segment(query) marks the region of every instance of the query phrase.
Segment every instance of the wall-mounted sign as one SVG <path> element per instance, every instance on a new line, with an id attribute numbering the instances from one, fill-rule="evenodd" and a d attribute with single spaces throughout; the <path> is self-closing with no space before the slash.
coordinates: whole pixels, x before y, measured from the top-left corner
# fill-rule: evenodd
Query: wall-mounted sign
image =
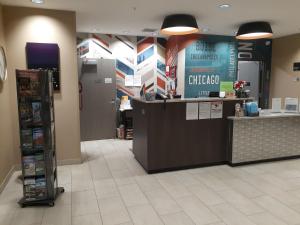
<path id="1" fill-rule="evenodd" d="M 60 80 L 59 49 L 58 44 L 46 43 L 27 43 L 26 46 L 27 68 L 30 69 L 47 69 L 52 70 L 53 76 L 53 89 L 58 91 L 59 89 L 60 91 Z"/>
<path id="2" fill-rule="evenodd" d="M 232 81 L 236 80 L 237 60 L 237 51 L 236 42 L 233 37 L 225 36 L 218 36 L 208 35 L 210 36 L 205 36 L 193 43 L 186 48 L 185 59 L 185 92 L 184 94 L 186 98 L 206 96 L 209 96 L 209 92 L 218 92 L 220 89 L 220 81 Z"/>
<path id="3" fill-rule="evenodd" d="M 293 71 L 300 71 L 300 62 L 295 62 L 293 65 Z"/>

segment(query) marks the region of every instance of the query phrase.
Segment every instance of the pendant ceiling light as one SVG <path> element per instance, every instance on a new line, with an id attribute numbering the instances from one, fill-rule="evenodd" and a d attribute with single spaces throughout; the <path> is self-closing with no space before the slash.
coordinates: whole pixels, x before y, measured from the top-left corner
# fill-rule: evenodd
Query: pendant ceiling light
<path id="1" fill-rule="evenodd" d="M 236 35 L 236 38 L 242 40 L 248 40 L 265 38 L 269 38 L 273 36 L 273 32 L 271 27 L 269 23 L 267 22 L 249 22 L 251 23 L 246 23 L 241 25 Z"/>
<path id="2" fill-rule="evenodd" d="M 199 30 L 195 17 L 191 15 L 183 14 L 174 14 L 166 17 L 165 18 L 162 25 L 161 29 L 161 33 L 167 35 L 184 35 L 193 33 L 197 33 Z"/>

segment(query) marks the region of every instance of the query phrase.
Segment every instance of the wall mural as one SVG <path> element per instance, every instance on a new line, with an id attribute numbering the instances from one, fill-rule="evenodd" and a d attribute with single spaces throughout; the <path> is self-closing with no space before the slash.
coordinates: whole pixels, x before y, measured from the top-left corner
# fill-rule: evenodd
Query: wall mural
<path id="1" fill-rule="evenodd" d="M 209 91 L 218 92 L 220 89 L 220 82 L 225 81 L 236 81 L 237 61 L 237 51 L 235 39 L 233 37 L 223 36 L 218 36 L 208 35 L 210 36 L 205 36 L 188 46 L 185 51 L 185 89 L 184 96 L 187 98 L 209 96 Z"/>
<path id="2" fill-rule="evenodd" d="M 167 78 L 165 74 L 165 54 L 166 40 L 162 38 L 125 36 L 102 34 L 78 33 L 77 38 L 77 42 L 78 56 L 82 58 L 101 58 L 116 59 L 116 72 L 117 96 L 120 97 L 124 95 L 131 97 L 138 97 L 141 87 L 127 86 L 125 84 L 126 76 L 136 76 L 141 78 L 141 86 L 145 85 L 147 91 L 165 92 L 166 88 Z"/>

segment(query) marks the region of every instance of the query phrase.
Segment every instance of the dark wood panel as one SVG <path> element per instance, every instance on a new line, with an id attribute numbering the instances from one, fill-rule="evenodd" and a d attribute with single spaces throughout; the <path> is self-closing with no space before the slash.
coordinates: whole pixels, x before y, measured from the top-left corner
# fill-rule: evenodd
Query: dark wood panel
<path id="1" fill-rule="evenodd" d="M 134 131 L 133 150 L 136 158 L 147 171 L 159 171 L 197 166 L 223 163 L 227 161 L 228 154 L 226 146 L 228 130 L 227 117 L 234 115 L 234 106 L 239 101 L 235 100 L 229 101 L 224 101 L 223 106 L 223 119 L 197 120 L 186 120 L 186 102 L 166 103 L 157 103 L 149 104 L 134 100 L 134 120 Z M 143 116 L 141 112 L 143 110 L 146 112 Z"/>

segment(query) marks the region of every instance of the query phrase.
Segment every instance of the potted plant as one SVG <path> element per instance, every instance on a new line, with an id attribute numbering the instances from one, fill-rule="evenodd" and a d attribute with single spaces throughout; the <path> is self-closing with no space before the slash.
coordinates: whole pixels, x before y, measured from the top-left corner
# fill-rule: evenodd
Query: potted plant
<path id="1" fill-rule="evenodd" d="M 248 81 L 241 80 L 239 81 L 235 81 L 234 84 L 234 88 L 236 95 L 237 98 L 246 98 L 248 97 L 246 91 L 245 93 L 244 87 L 246 86 L 247 82 Z"/>

